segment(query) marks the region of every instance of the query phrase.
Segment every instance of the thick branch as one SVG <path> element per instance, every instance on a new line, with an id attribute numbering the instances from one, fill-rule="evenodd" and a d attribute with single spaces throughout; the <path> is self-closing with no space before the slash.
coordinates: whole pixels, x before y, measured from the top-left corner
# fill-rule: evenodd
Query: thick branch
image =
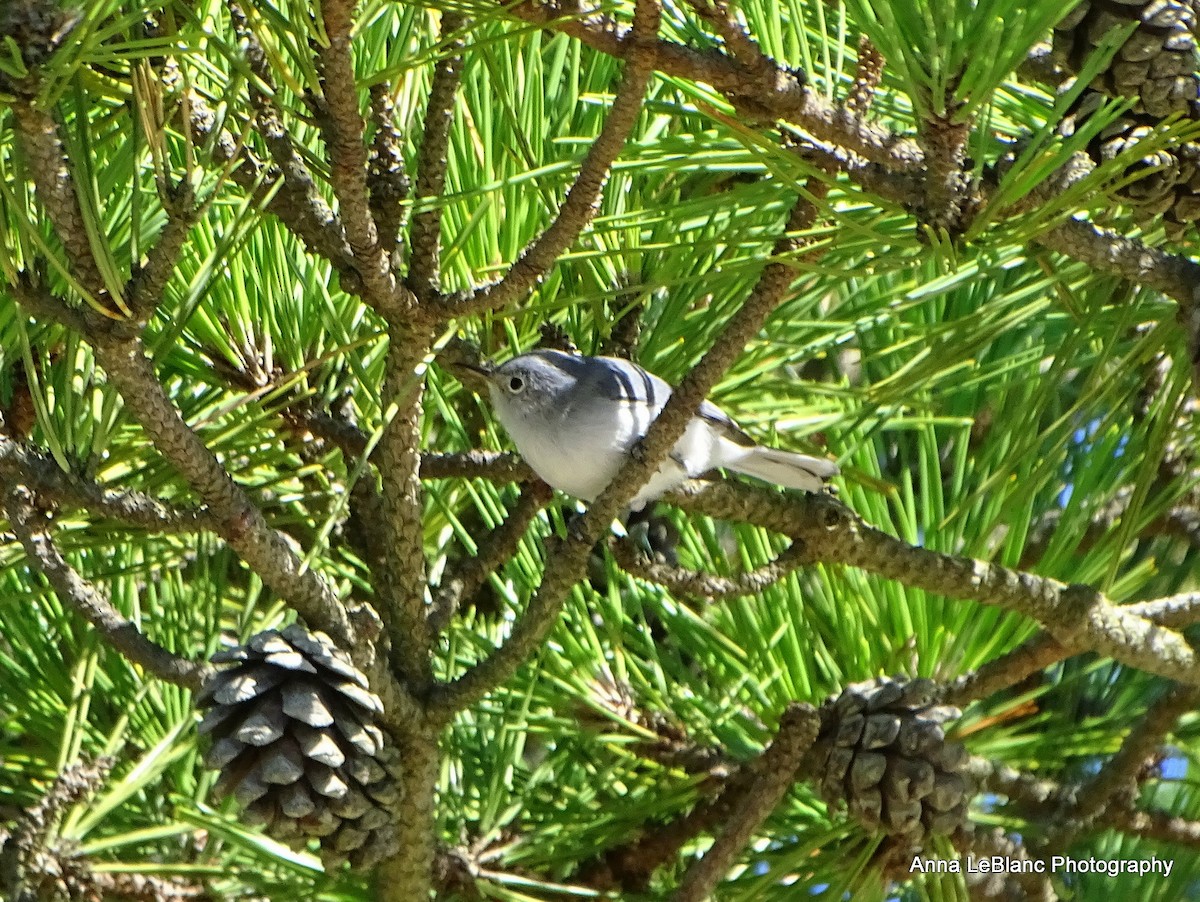
<path id="1" fill-rule="evenodd" d="M 423 493 L 420 480 L 421 417 L 425 359 L 432 341 L 432 334 L 408 328 L 404 322 L 389 321 L 389 344 L 386 362 L 385 395 L 391 403 L 388 420 L 373 457 L 382 482 L 380 531 L 388 553 L 383 574 L 375 574 L 382 614 L 392 645 L 392 665 L 399 678 L 421 695 L 432 681 L 425 590 L 427 585 L 423 521 Z"/>
<path id="2" fill-rule="evenodd" d="M 1088 586 L 1074 586 L 965 557 L 943 554 L 910 545 L 876 530 L 835 499 L 817 495 L 782 496 L 757 487 L 716 484 L 699 490 L 695 482 L 670 495 L 668 500 L 717 518 L 752 522 L 804 541 L 817 561 L 854 566 L 939 594 L 997 605 L 1037 620 L 1071 653 L 1090 650 L 1168 678 L 1196 684 L 1200 682 L 1200 661 L 1191 645 L 1178 633 L 1155 624 L 1126 607 L 1116 606 Z"/>
<path id="3" fill-rule="evenodd" d="M 99 301 L 108 296 L 108 288 L 95 258 L 65 151 L 60 140 L 57 125 L 51 115 L 39 106 L 25 101 L 19 101 L 13 105 L 17 138 L 29 167 L 38 197 L 63 245 L 74 274 L 85 291 Z"/>
<path id="4" fill-rule="evenodd" d="M 161 679 L 193 690 L 198 689 L 207 671 L 205 666 L 177 655 L 143 636 L 132 622 L 128 620 L 91 584 L 80 576 L 65 560 L 49 536 L 45 519 L 36 509 L 32 491 L 18 484 L 7 492 L 4 505 L 7 516 L 30 561 L 42 572 L 62 602 L 91 623 L 105 642 L 124 657 Z"/>

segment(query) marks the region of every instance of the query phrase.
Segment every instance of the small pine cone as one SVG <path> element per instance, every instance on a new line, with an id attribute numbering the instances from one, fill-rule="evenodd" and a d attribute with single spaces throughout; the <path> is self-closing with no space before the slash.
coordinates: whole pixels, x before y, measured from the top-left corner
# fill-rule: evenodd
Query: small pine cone
<path id="1" fill-rule="evenodd" d="M 966 775 L 967 753 L 960 744 L 946 741 L 942 724 L 960 713 L 956 708 L 936 705 L 936 685 L 928 679 L 910 680 L 886 678 L 849 685 L 839 696 L 830 698 L 821 710 L 822 728 L 812 753 L 821 795 L 831 805 L 845 800 L 852 816 L 870 830 L 902 837 L 917 845 L 927 833 L 950 834 L 967 826 L 967 806 L 973 790 Z"/>
<path id="2" fill-rule="evenodd" d="M 198 729 L 213 740 L 205 755 L 206 766 L 221 771 L 215 790 L 222 796 L 232 795 L 245 809 L 248 820 L 265 826 L 274 837 L 298 847 L 315 837 L 320 841 L 322 859 L 329 868 L 348 860 L 355 867 L 368 867 L 395 852 L 395 815 L 399 800 L 398 757 L 375 722 L 383 707 L 378 697 L 369 691 L 367 679 L 324 633 L 311 633 L 296 623 L 281 631 L 267 630 L 252 637 L 246 644 L 213 655 L 213 663 L 228 665 L 208 679 L 197 697 L 197 706 L 208 709 Z"/>
<path id="3" fill-rule="evenodd" d="M 1089 56 L 1111 30 L 1136 22 L 1136 27 L 1116 53 L 1106 69 L 1091 83 L 1094 89 L 1108 95 L 1138 98 L 1133 112 L 1160 119 L 1176 112 L 1191 115 L 1197 115 L 1200 92 L 1195 31 L 1200 0 L 1083 0 L 1054 29 L 1053 50 L 1056 59 L 1072 72 L 1078 72 Z"/>
<path id="4" fill-rule="evenodd" d="M 82 18 L 79 9 L 68 8 L 57 0 L 7 0 L 0 4 L 0 48 L 4 48 L 4 38 L 12 38 L 20 55 L 22 64 L 30 70 L 42 66 L 64 42 L 69 33 Z M 10 76 L 0 70 L 0 89 L 22 92 L 25 86 L 11 80 Z M 7 56 L 7 49 L 0 52 Z"/>

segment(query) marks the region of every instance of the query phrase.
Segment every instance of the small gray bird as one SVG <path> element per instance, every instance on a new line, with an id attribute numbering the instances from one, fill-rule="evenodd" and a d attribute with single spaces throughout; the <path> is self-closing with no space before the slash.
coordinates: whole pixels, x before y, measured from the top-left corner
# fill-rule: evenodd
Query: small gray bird
<path id="1" fill-rule="evenodd" d="M 551 350 L 539 350 L 516 357 L 497 367 L 464 367 L 486 379 L 494 412 L 525 460 L 542 479 L 555 488 L 586 501 L 592 501 L 607 487 L 622 465 L 631 447 L 644 436 L 672 393 L 664 380 L 625 359 L 573 355 Z M 706 400 L 664 463 L 630 503 L 634 511 L 686 481 L 716 468 L 725 468 L 789 488 L 815 492 L 839 469 L 832 461 L 757 445 L 717 406 Z"/>

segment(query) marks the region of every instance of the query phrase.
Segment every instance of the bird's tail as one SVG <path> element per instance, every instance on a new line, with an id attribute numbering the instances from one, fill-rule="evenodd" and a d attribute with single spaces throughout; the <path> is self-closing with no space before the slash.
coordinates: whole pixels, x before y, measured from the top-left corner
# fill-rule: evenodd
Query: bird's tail
<path id="1" fill-rule="evenodd" d="M 837 464 L 829 460 L 757 445 L 744 458 L 726 465 L 728 469 L 788 488 L 816 492 L 822 489 L 825 480 L 837 474 L 839 470 Z"/>

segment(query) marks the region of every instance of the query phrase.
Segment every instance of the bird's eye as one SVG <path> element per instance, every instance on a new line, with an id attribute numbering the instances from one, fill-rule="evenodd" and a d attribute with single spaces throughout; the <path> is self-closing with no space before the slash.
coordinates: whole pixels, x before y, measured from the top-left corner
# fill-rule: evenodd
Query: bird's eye
<path id="1" fill-rule="evenodd" d="M 524 378 L 518 375 L 513 375 L 508 382 L 508 386 L 511 392 L 517 393 L 523 390 L 525 386 L 525 382 Z"/>

